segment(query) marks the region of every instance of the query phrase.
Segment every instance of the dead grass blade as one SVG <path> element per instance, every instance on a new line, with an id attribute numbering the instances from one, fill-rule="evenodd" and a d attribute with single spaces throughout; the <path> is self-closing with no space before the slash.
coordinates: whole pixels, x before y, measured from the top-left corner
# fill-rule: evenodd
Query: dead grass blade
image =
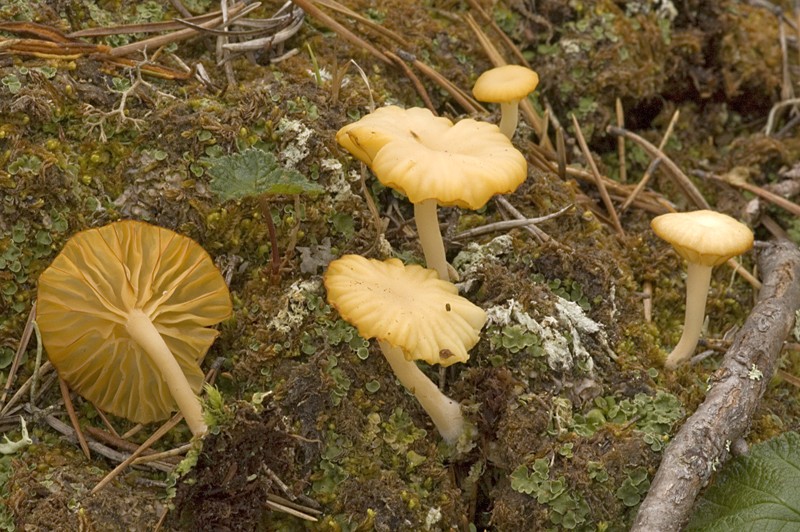
<path id="1" fill-rule="evenodd" d="M 624 212 L 636 198 L 641 191 L 647 184 L 661 161 L 661 157 L 652 160 L 642 177 L 623 205 L 620 210 Z M 658 146 L 658 150 L 663 150 L 671 135 L 680 113 L 677 109 L 672 117 L 664 134 Z M 619 136 L 618 139 L 623 147 L 622 151 L 624 154 L 624 136 Z"/>
<path id="2" fill-rule="evenodd" d="M 709 209 L 710 207 L 708 203 L 688 176 L 665 154 L 655 146 L 642 137 L 623 128 L 612 126 L 608 126 L 606 130 L 610 134 L 623 136 L 639 145 L 643 149 L 653 158 L 661 158 L 663 163 L 667 168 L 674 179 L 689 200 L 698 207 L 704 209 Z"/>
<path id="3" fill-rule="evenodd" d="M 330 16 L 318 8 L 312 0 L 295 0 L 294 3 L 306 12 L 310 16 L 328 27 L 349 43 L 361 48 L 380 60 L 385 63 L 392 64 L 391 60 L 387 57 L 379 50 L 353 33 Z"/>
<path id="4" fill-rule="evenodd" d="M 87 459 L 91 459 L 90 451 L 86 440 L 79 423 L 70 395 L 69 387 L 66 382 L 59 375 L 59 385 L 63 401 L 70 420 L 81 448 Z"/>
<path id="5" fill-rule="evenodd" d="M 613 226 L 620 236 L 624 236 L 625 234 L 620 222 L 615 208 L 610 198 L 603 179 L 596 165 L 586 142 L 579 124 L 576 117 L 573 115 L 571 116 L 578 142 L 590 168 L 602 200 L 610 218 Z"/>

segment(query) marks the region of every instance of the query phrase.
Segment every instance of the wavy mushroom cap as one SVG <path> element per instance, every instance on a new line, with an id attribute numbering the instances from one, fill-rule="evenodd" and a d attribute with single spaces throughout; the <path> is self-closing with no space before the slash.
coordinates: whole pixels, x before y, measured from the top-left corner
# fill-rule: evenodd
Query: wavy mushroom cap
<path id="1" fill-rule="evenodd" d="M 355 122 L 345 125 L 337 132 L 336 137 L 337 142 L 354 156 L 366 164 L 370 165 L 376 153 L 389 141 L 399 137 L 412 137 L 415 131 L 427 131 L 443 133 L 454 125 L 449 119 L 442 117 L 437 117 L 426 108 L 412 108 L 406 109 L 396 106 L 388 106 L 379 108 Z"/>
<path id="2" fill-rule="evenodd" d="M 37 320 L 48 356 L 60 375 L 76 391 L 101 409 L 137 422 L 145 423 L 166 418 L 176 409 L 175 402 L 159 371 L 142 348 L 131 339 L 125 328 L 130 310 L 140 309 L 148 316 L 175 357 L 193 390 L 198 393 L 202 385 L 203 374 L 198 365 L 219 332 L 208 327 L 229 317 L 232 309 L 229 293 L 222 276 L 207 253 L 193 240 L 166 229 L 135 221 L 121 221 L 100 228 L 87 230 L 74 235 L 39 279 Z"/>
<path id="3" fill-rule="evenodd" d="M 345 255 L 329 264 L 324 280 L 329 302 L 344 319 L 356 327 L 363 338 L 376 338 L 402 350 L 407 360 L 423 360 L 430 364 L 450 365 L 456 362 L 465 362 L 469 357 L 468 352 L 479 340 L 480 331 L 486 320 L 486 312 L 459 295 L 454 285 L 439 278 L 436 272 L 416 265 L 405 266 L 398 258 L 380 261 L 355 255 Z"/>
<path id="4" fill-rule="evenodd" d="M 651 226 L 656 235 L 671 244 L 679 255 L 687 261 L 708 266 L 716 266 L 735 256 L 742 254 L 752 248 L 754 239 L 753 233 L 747 226 L 727 215 L 709 210 L 698 210 L 689 212 L 669 213 L 658 216 L 651 221 Z"/>
<path id="5" fill-rule="evenodd" d="M 485 71 L 481 74 L 473 87 L 473 94 L 477 100 L 484 102 L 501 103 L 521 100 L 537 87 L 539 80 L 538 74 L 529 68 L 517 65 L 505 65 Z"/>
<path id="6" fill-rule="evenodd" d="M 343 129 L 337 134 L 337 140 L 357 157 L 368 164 L 381 183 L 405 194 L 413 204 L 434 198 L 439 204 L 479 210 L 493 195 L 513 192 L 527 177 L 527 164 L 524 157 L 495 125 L 466 118 L 454 124 L 445 118 L 435 117 L 428 109 L 388 107 L 380 109 Z"/>

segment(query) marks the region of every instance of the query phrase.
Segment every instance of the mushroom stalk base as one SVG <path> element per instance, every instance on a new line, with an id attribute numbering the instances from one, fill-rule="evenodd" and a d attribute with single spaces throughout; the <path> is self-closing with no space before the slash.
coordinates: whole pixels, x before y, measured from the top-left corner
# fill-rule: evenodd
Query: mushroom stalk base
<path id="1" fill-rule="evenodd" d="M 442 393 L 438 388 L 417 366 L 415 362 L 406 359 L 401 349 L 390 345 L 386 342 L 380 341 L 379 344 L 383 353 L 401 384 L 413 394 L 431 418 L 444 440 L 450 443 L 455 443 L 463 432 L 464 422 L 460 405 Z"/>
<path id="2" fill-rule="evenodd" d="M 202 418 L 202 410 L 199 399 L 192 390 L 181 368 L 158 331 L 148 316 L 138 308 L 130 312 L 126 326 L 127 330 L 131 336 L 145 351 L 151 358 L 152 362 L 158 367 L 172 395 L 192 432 L 196 436 L 205 434 L 208 429 Z"/>
<path id="3" fill-rule="evenodd" d="M 427 267 L 436 270 L 441 280 L 450 281 L 449 276 L 444 245 L 439 226 L 437 210 L 437 201 L 434 199 L 428 199 L 414 205 L 415 222 L 417 227 L 418 234 L 423 251 Z"/>
<path id="4" fill-rule="evenodd" d="M 704 321 L 706 301 L 711 279 L 712 267 L 689 262 L 687 271 L 686 290 L 686 304 L 684 328 L 679 342 L 666 359 L 665 366 L 668 370 L 673 370 L 693 354 L 701 334 L 702 326 Z"/>
<path id="5" fill-rule="evenodd" d="M 519 116 L 518 101 L 512 101 L 514 102 L 501 103 L 501 119 L 499 125 L 501 132 L 510 140 L 513 138 L 518 124 Z"/>

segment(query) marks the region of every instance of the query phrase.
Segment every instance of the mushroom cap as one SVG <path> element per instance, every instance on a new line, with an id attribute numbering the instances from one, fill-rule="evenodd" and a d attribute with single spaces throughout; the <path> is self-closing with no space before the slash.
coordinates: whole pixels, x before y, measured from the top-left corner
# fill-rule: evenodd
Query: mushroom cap
<path id="1" fill-rule="evenodd" d="M 753 233 L 747 226 L 727 215 L 709 210 L 698 210 L 689 212 L 669 213 L 658 216 L 651 221 L 651 226 L 656 235 L 673 245 L 677 253 L 687 261 L 711 267 L 724 263 L 730 258 L 741 254 L 752 248 L 754 238 Z"/>
<path id="2" fill-rule="evenodd" d="M 345 125 L 337 132 L 336 137 L 337 142 L 354 156 L 366 164 L 370 165 L 377 151 L 392 139 L 403 136 L 413 138 L 414 132 L 427 130 L 434 134 L 436 132 L 443 133 L 454 125 L 446 117 L 437 117 L 427 109 L 418 107 L 406 109 L 396 106 L 385 106 L 378 109 L 355 122 Z"/>
<path id="3" fill-rule="evenodd" d="M 324 276 L 328 300 L 344 319 L 356 327 L 363 338 L 376 338 L 402 350 L 407 360 L 423 360 L 431 364 L 451 365 L 456 362 L 465 362 L 469 356 L 467 351 L 478 342 L 481 329 L 486 321 L 486 315 L 483 310 L 459 295 L 454 285 L 440 279 L 435 271 L 416 265 L 405 266 L 399 259 L 377 260 L 369 259 L 356 255 L 346 255 L 331 262 Z"/>
<path id="4" fill-rule="evenodd" d="M 127 333 L 126 323 L 129 310 L 140 309 L 150 318 L 179 364 L 193 390 L 199 392 L 204 378 L 199 363 L 219 332 L 208 328 L 230 316 L 232 308 L 229 292 L 220 273 L 207 253 L 193 240 L 169 230 L 141 222 L 123 221 L 74 234 L 53 262 L 39 277 L 37 321 L 48 356 L 60 375 L 76 391 L 101 409 L 137 422 L 145 423 L 166 418 L 177 408 L 166 383 L 151 358 Z"/>
<path id="5" fill-rule="evenodd" d="M 529 68 L 517 65 L 504 65 L 483 72 L 477 79 L 472 91 L 474 96 L 477 100 L 485 102 L 498 103 L 517 101 L 524 98 L 535 89 L 539 81 L 538 74 Z"/>
<path id="6" fill-rule="evenodd" d="M 406 110 L 387 106 L 341 129 L 336 139 L 355 156 L 368 163 L 380 182 L 405 194 L 413 204 L 434 198 L 440 205 L 453 205 L 474 210 L 482 207 L 493 195 L 512 192 L 527 178 L 527 164 L 524 157 L 495 125 L 470 119 L 461 120 L 455 125 L 446 118 L 436 117 L 426 109 L 414 108 Z"/>

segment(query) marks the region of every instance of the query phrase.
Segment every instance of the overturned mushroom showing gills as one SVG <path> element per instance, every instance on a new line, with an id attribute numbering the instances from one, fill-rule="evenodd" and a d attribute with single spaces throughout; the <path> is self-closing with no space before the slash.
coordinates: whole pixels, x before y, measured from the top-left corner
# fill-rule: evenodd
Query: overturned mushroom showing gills
<path id="1" fill-rule="evenodd" d="M 670 243 L 678 254 L 687 261 L 687 285 L 685 319 L 684 329 L 679 342 L 666 359 L 665 365 L 667 369 L 673 370 L 692 355 L 699 339 L 704 319 L 707 295 L 710 284 L 712 268 L 752 248 L 754 238 L 752 231 L 748 227 L 727 215 L 707 210 L 699 210 L 685 213 L 670 213 L 658 216 L 652 220 L 651 226 L 656 235 Z"/>
<path id="2" fill-rule="evenodd" d="M 427 266 L 437 271 L 441 279 L 449 280 L 444 244 L 439 227 L 437 205 L 454 206 L 475 210 L 481 208 L 493 195 L 512 192 L 527 178 L 527 164 L 524 157 L 494 125 L 466 118 L 454 124 L 445 118 L 434 116 L 429 110 L 418 108 L 404 109 L 394 106 L 379 109 L 356 122 L 343 127 L 336 136 L 338 142 L 360 160 L 368 164 L 380 182 L 405 194 L 414 205 L 415 221 Z"/>
<path id="3" fill-rule="evenodd" d="M 539 80 L 538 74 L 529 68 L 517 65 L 505 65 L 483 72 L 478 78 L 473 88 L 473 94 L 477 100 L 484 102 L 497 103 L 501 104 L 501 120 L 499 126 L 502 133 L 510 139 L 513 137 L 519 120 L 519 102 L 523 99 L 537 87 Z"/>
<path id="4" fill-rule="evenodd" d="M 376 338 L 386 359 L 403 385 L 414 394 L 445 440 L 451 443 L 457 441 L 463 430 L 464 423 L 460 405 L 442 393 L 438 388 L 415 364 L 415 360 L 446 366 L 468 360 L 468 350 L 478 342 L 480 330 L 486 321 L 485 312 L 458 294 L 454 285 L 437 277 L 436 272 L 416 265 L 406 266 L 397 259 L 379 261 L 355 255 L 347 255 L 330 263 L 324 278 L 329 303 L 367 339 Z"/>
<path id="5" fill-rule="evenodd" d="M 60 375 L 72 388 L 99 408 L 135 422 L 144 423 L 165 419 L 178 407 L 195 436 L 206 432 L 198 396 L 204 378 L 199 364 L 219 332 L 209 327 L 229 317 L 232 310 L 229 292 L 221 275 L 206 252 L 193 240 L 166 229 L 135 221 L 123 221 L 78 233 L 69 240 L 62 251 L 39 278 L 37 321 L 48 356 Z"/>

